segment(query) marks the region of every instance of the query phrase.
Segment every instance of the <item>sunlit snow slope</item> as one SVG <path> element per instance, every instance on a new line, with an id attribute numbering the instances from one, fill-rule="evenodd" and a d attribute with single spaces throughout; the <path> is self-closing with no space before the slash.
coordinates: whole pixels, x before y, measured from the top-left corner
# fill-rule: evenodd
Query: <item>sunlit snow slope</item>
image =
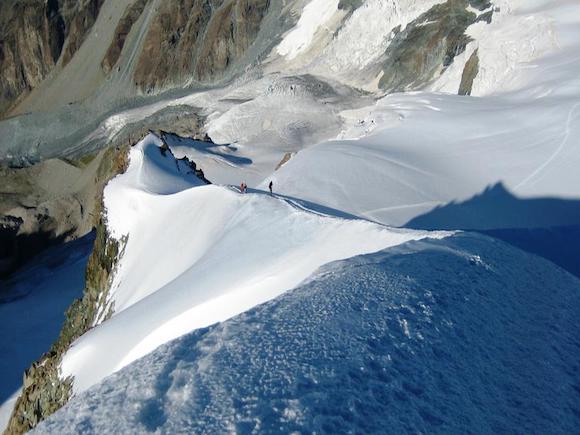
<path id="1" fill-rule="evenodd" d="M 389 224 L 403 225 L 439 206 L 464 201 L 500 183 L 515 197 L 528 199 L 543 197 L 580 199 L 580 79 L 580 6 L 577 2 L 537 0 L 530 2 L 498 2 L 508 13 L 495 15 L 490 25 L 477 24 L 469 29 L 471 33 L 483 36 L 469 46 L 479 49 L 480 67 L 474 85 L 477 98 L 429 92 L 387 95 L 371 107 L 341 112 L 346 126 L 337 140 L 321 143 L 300 152 L 272 176 L 278 191 Z M 558 213 L 546 222 L 550 225 L 580 224 L 580 213 L 572 215 Z M 531 222 L 527 216 L 521 216 L 521 222 L 495 222 L 493 228 L 547 226 L 545 222 Z M 482 224 L 498 212 L 489 208 L 479 219 Z M 443 75 L 440 84 L 450 77 Z"/>
<path id="2" fill-rule="evenodd" d="M 392 229 L 365 221 L 337 218 L 306 210 L 299 202 L 280 199 L 256 190 L 243 195 L 235 189 L 225 186 L 203 185 L 182 161 L 178 163 L 168 151 L 162 151 L 160 139 L 150 135 L 131 150 L 129 167 L 126 173 L 116 178 L 106 187 L 104 196 L 108 230 L 114 238 L 127 240 L 112 287 L 115 315 L 80 338 L 66 355 L 62 365 L 64 375 L 74 375 L 74 391 L 82 391 L 162 344 L 188 332 L 229 318 L 277 296 L 299 284 L 320 266 L 332 261 L 373 252 L 411 240 L 427 237 L 441 238 L 450 234 Z"/>
<path id="3" fill-rule="evenodd" d="M 300 287 L 232 319 L 175 340 L 129 366 L 83 394 L 37 428 L 37 433 L 121 432 L 126 433 L 292 433 L 575 433 L 580 425 L 578 386 L 580 331 L 577 314 L 580 309 L 580 281 L 549 262 L 483 236 L 460 234 L 445 239 L 414 241 L 396 247 L 327 265 Z"/>

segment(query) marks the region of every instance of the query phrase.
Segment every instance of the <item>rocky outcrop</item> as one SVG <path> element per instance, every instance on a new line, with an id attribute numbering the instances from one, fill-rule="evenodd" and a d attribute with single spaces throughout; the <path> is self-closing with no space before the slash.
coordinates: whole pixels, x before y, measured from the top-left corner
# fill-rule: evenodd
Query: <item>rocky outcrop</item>
<path id="1" fill-rule="evenodd" d="M 282 159 L 277 165 L 275 169 L 275 171 L 279 170 L 282 166 L 286 164 L 296 153 L 292 152 L 287 152 L 283 157 Z"/>
<path id="2" fill-rule="evenodd" d="M 475 50 L 470 57 L 466 63 L 464 68 L 460 85 L 458 93 L 460 95 L 471 95 L 473 83 L 479 71 L 479 63 L 478 50 Z"/>
<path id="3" fill-rule="evenodd" d="M 199 179 L 206 184 L 212 184 L 205 176 L 203 170 L 197 166 L 195 162 L 188 159 L 187 157 L 177 158 L 171 149 L 168 143 L 168 138 L 177 139 L 178 141 L 184 138 L 184 137 L 174 133 L 166 132 L 162 130 L 154 133 L 161 138 L 162 142 L 162 146 L 160 148 L 161 153 L 166 158 L 168 153 L 170 156 L 178 162 L 183 162 L 191 170 L 187 172 L 194 175 Z"/>
<path id="4" fill-rule="evenodd" d="M 82 43 L 94 23 L 104 0 L 5 0 L 0 3 L 0 117 L 8 111 L 17 101 L 22 96 L 40 84 L 52 70 L 62 56 L 63 65 L 68 62 Z"/>
<path id="5" fill-rule="evenodd" d="M 456 56 L 464 52 L 467 44 L 473 40 L 464 32 L 469 26 L 480 20 L 490 22 L 493 11 L 488 11 L 480 14 L 470 11 L 468 5 L 481 11 L 488 9 L 491 5 L 488 1 L 480 0 L 448 0 L 444 3 L 436 5 L 407 26 L 404 30 L 396 29 L 392 41 L 387 50 L 383 67 L 383 73 L 379 85 L 382 89 L 392 92 L 399 92 L 419 88 L 444 72 L 453 61 Z"/>
<path id="6" fill-rule="evenodd" d="M 104 188 L 110 179 L 127 170 L 129 145 L 133 144 L 150 132 L 148 131 L 139 137 L 132 136 L 131 141 L 122 145 L 112 146 L 92 158 L 93 164 L 97 163 L 97 169 L 91 172 L 91 181 L 97 186 L 93 194 L 94 208 L 91 214 L 92 224 L 96 229 L 96 236 L 93 251 L 87 263 L 83 297 L 73 302 L 66 313 L 63 327 L 57 340 L 45 354 L 24 373 L 22 393 L 16 403 L 5 434 L 21 434 L 33 428 L 41 421 L 63 406 L 71 397 L 73 379 L 60 377 L 59 369 L 63 356 L 73 342 L 82 335 L 111 316 L 114 308 L 111 301 L 110 286 L 115 269 L 122 255 L 126 239 L 118 240 L 109 236 L 106 222 L 107 216 L 102 206 Z M 2 228 L 6 227 L 6 231 L 17 231 L 23 224 L 22 220 L 6 219 L 0 222 L 0 239 L 2 235 Z M 204 176 L 203 172 L 195 163 L 183 158 L 193 173 L 204 182 L 210 183 Z M 174 157 L 169 147 L 165 146 L 160 151 Z M 162 137 L 171 133 L 160 132 Z"/>
<path id="7" fill-rule="evenodd" d="M 262 20 L 266 14 L 270 5 L 270 0 L 173 0 L 162 3 L 148 30 L 134 75 L 136 85 L 147 93 L 173 85 L 184 84 L 191 80 L 202 81 L 219 78 L 243 55 L 256 38 Z"/>
<path id="8" fill-rule="evenodd" d="M 176 105 L 164 108 L 154 114 L 139 121 L 125 126 L 117 135 L 115 139 L 115 143 L 135 143 L 145 136 L 151 131 L 160 137 L 163 132 L 170 132 L 179 136 L 202 140 L 206 135 L 204 127 L 205 121 L 205 117 L 200 115 L 201 109 L 189 106 Z"/>
<path id="9" fill-rule="evenodd" d="M 361 6 L 364 2 L 364 0 L 340 0 L 338 6 L 339 9 L 348 10 L 352 10 L 356 9 Z"/>
<path id="10" fill-rule="evenodd" d="M 149 0 L 138 0 L 127 8 L 123 16 L 116 27 L 113 39 L 101 64 L 103 71 L 107 74 L 111 71 L 119 59 L 128 35 L 136 21 L 139 19 L 142 14 L 145 7 Z"/>

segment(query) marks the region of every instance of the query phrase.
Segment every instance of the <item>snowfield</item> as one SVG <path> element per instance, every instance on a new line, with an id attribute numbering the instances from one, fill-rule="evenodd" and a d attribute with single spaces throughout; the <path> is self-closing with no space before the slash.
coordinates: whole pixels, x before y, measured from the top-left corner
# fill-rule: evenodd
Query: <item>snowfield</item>
<path id="1" fill-rule="evenodd" d="M 501 183 L 515 198 L 553 198 L 580 199 L 580 90 L 580 5 L 574 2 L 537 0 L 530 2 L 495 2 L 500 9 L 489 26 L 479 23 L 469 29 L 475 38 L 468 50 L 478 49 L 481 70 L 474 83 L 474 98 L 435 92 L 416 92 L 384 96 L 371 106 L 341 112 L 344 127 L 335 140 L 323 142 L 303 150 L 259 186 L 263 188 L 272 179 L 280 192 L 390 225 L 401 226 L 444 205 L 468 200 Z M 526 216 L 520 216 L 520 222 L 514 225 L 514 218 L 486 228 L 523 228 L 580 224 L 578 212 L 571 216 L 558 214 L 539 224 Z M 450 77 L 444 74 L 431 88 L 457 92 L 460 76 Z M 482 216 L 473 217 L 482 225 L 497 214 L 497 210 L 489 207 Z M 447 222 L 446 228 L 453 227 L 453 222 Z"/>
<path id="2" fill-rule="evenodd" d="M 296 289 L 225 322 L 192 333 L 163 346 L 85 392 L 38 427 L 36 433 L 188 433 L 335 433 L 339 432 L 440 433 L 575 433 L 580 424 L 578 409 L 578 372 L 580 280 L 544 260 L 485 237 L 465 233 L 438 240 L 414 241 L 376 253 L 328 264 Z"/>
<path id="3" fill-rule="evenodd" d="M 63 376 L 74 375 L 74 390 L 79 393 L 170 340 L 196 329 L 222 321 L 276 297 L 299 284 L 321 266 L 333 261 L 374 252 L 412 240 L 445 237 L 453 233 L 393 229 L 369 222 L 335 217 L 308 210 L 300 201 L 275 197 L 260 191 L 252 191 L 242 195 L 236 189 L 225 186 L 204 185 L 194 174 L 189 173 L 187 165 L 160 148 L 161 141 L 152 134 L 131 149 L 129 167 L 126 173 L 117 177 L 106 187 L 104 197 L 108 228 L 111 235 L 119 240 L 127 239 L 118 269 L 114 274 L 112 292 L 115 312 L 113 317 L 90 331 L 73 344 L 62 363 Z"/>
<path id="4" fill-rule="evenodd" d="M 498 97 L 478 99 L 443 95 L 401 94 L 385 97 L 373 108 L 361 113 L 361 128 L 377 128 L 362 139 L 324 142 L 300 152 L 271 177 L 279 190 L 286 195 L 298 197 L 390 225 L 402 226 L 414 218 L 453 201 L 463 201 L 483 192 L 487 188 L 501 182 L 517 196 L 526 198 L 539 197 L 580 198 L 580 151 L 576 137 L 580 136 L 580 101 L 572 98 L 549 98 L 519 101 Z M 570 216 L 553 216 L 552 225 L 570 224 Z M 526 216 L 521 216 L 521 226 L 527 226 Z M 484 223 L 489 216 L 480 216 L 479 220 Z M 379 124 L 375 119 L 387 121 Z M 489 215 L 497 212 L 491 208 Z"/>

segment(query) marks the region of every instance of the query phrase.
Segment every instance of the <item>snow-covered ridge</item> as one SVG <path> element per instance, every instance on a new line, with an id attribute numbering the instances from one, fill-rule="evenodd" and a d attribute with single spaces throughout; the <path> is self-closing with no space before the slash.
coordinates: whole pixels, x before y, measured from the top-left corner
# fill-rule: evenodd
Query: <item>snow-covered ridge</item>
<path id="1" fill-rule="evenodd" d="M 280 297 L 225 322 L 192 333 L 163 346 L 78 397 L 38 428 L 38 433 L 78 433 L 89 427 L 95 432 L 218 433 L 340 433 L 345 432 L 388 433 L 504 433 L 508 432 L 573 433 L 578 428 L 577 356 L 580 332 L 577 314 L 580 309 L 580 281 L 549 262 L 483 236 L 463 233 L 444 239 L 412 242 L 373 254 L 365 255 L 326 265 L 307 282 Z"/>
<path id="2" fill-rule="evenodd" d="M 228 186 L 204 185 L 180 166 L 169 153 L 163 155 L 159 139 L 150 135 L 131 149 L 129 169 L 111 181 L 105 190 L 104 200 L 110 234 L 118 238 L 126 238 L 126 244 L 113 279 L 111 291 L 115 309 L 113 317 L 87 333 L 74 344 L 63 360 L 63 374 L 75 376 L 74 391 L 82 391 L 164 343 L 191 331 L 229 318 L 273 298 L 298 285 L 320 266 L 333 261 L 376 251 L 415 239 L 445 237 L 452 233 L 392 229 L 368 221 L 337 218 L 308 210 L 297 199 L 273 197 L 258 190 L 242 195 Z"/>

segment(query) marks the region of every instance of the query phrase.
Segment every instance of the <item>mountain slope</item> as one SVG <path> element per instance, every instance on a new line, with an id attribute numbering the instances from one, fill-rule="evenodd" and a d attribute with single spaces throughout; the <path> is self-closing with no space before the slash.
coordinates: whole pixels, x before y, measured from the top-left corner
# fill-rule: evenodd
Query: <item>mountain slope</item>
<path id="1" fill-rule="evenodd" d="M 0 5 L 0 119 L 31 90 L 40 85 L 49 75 L 57 64 L 65 65 L 69 62 L 86 38 L 98 15 L 104 0 L 93 0 L 78 2 L 67 0 L 40 1 L 36 0 L 17 1 L 5 0 Z"/>
<path id="2" fill-rule="evenodd" d="M 479 433 L 516 432 L 573 433 L 580 423 L 577 411 L 579 328 L 576 315 L 580 307 L 580 281 L 548 262 L 483 236 L 460 234 L 445 239 L 411 242 L 374 254 L 365 255 L 327 265 L 294 290 L 225 322 L 197 331 L 161 347 L 82 394 L 38 427 L 36 433 L 62 433 L 122 431 L 126 433 L 157 432 L 336 432 L 361 430 L 366 432 Z"/>
<path id="3" fill-rule="evenodd" d="M 127 110 L 140 111 L 151 116 L 185 96 L 200 97 L 195 105 L 191 101 L 184 103 L 210 116 L 215 110 L 216 101 L 211 98 L 215 88 L 230 85 L 233 89 L 260 78 L 315 76 L 325 87 L 350 88 L 352 93 L 364 91 L 364 96 L 379 96 L 391 91 L 424 89 L 444 76 L 448 88 L 457 94 L 467 58 L 486 36 L 491 16 L 502 13 L 485 2 L 462 0 L 434 0 L 418 2 L 414 0 L 370 0 L 355 2 L 293 0 L 284 3 L 261 0 L 231 1 L 172 0 L 168 2 L 133 0 L 116 1 L 108 0 L 103 3 L 82 44 L 66 65 L 58 64 L 54 71 L 22 100 L 12 114 L 20 116 L 0 122 L 0 134 L 7 136 L 7 149 L 0 149 L 0 159 L 15 164 L 44 159 L 64 154 L 80 154 L 104 147 L 114 141 L 114 136 L 100 137 L 101 129 Z M 485 72 L 490 64 L 482 48 L 479 71 Z M 289 140 L 291 147 L 304 146 L 300 132 Z M 472 71 L 469 82 L 477 89 L 478 74 Z M 229 106 L 240 107 L 246 100 L 229 100 Z M 123 127 L 135 130 L 139 127 L 127 121 Z M 477 35 L 468 33 L 473 28 L 479 29 Z M 520 59 L 517 54 L 509 63 Z M 429 37 L 418 38 L 422 32 Z"/>
<path id="4" fill-rule="evenodd" d="M 580 197 L 580 174 L 576 169 L 580 163 L 576 138 L 580 133 L 580 81 L 576 72 L 580 66 L 580 7 L 572 2 L 538 1 L 535 6 L 511 1 L 509 14 L 496 14 L 492 24 L 477 23 L 468 29 L 468 34 L 479 35 L 485 30 L 487 38 L 478 38 L 476 47 L 480 61 L 480 72 L 473 83 L 475 98 L 427 91 L 387 95 L 370 106 L 341 112 L 344 127 L 336 140 L 319 143 L 300 152 L 272 176 L 280 192 L 391 225 L 402 225 L 440 206 L 469 199 L 500 183 L 515 196 L 526 199 L 544 197 L 575 199 Z M 550 215 L 549 225 L 567 225 L 579 223 L 577 213 L 572 216 Z M 501 223 L 491 216 L 496 210 L 490 209 L 478 219 L 485 226 L 489 218 L 497 222 L 492 228 L 514 227 L 514 218 Z M 445 86 L 449 78 L 456 86 L 459 78 L 451 71 L 431 87 L 435 90 L 451 90 Z M 547 219 L 539 225 L 522 215 L 517 227 L 545 226 Z M 501 66 L 505 69 L 500 74 L 495 70 Z"/>
<path id="5" fill-rule="evenodd" d="M 169 359 L 169 370 L 147 374 L 159 380 L 159 396 L 148 390 L 142 411 L 126 411 L 138 429 L 209 429 L 242 420 L 220 408 L 231 396 L 211 390 L 212 385 L 245 386 L 241 397 L 251 403 L 251 385 L 265 389 L 260 376 L 243 378 L 202 349 L 200 362 L 178 351 L 176 357 L 154 351 L 166 342 L 221 321 L 212 330 L 193 333 L 194 341 L 230 326 L 228 319 L 255 308 L 250 317 L 284 303 L 296 287 L 336 290 L 343 307 L 324 299 L 318 308 L 339 318 L 363 318 L 360 336 L 376 334 L 386 338 L 381 344 L 394 356 L 411 341 L 413 356 L 403 360 L 419 373 L 396 372 L 395 382 L 356 394 L 393 392 L 394 426 L 403 431 L 476 432 L 478 425 L 492 432 L 510 431 L 513 421 L 530 431 L 536 425 L 546 432 L 574 427 L 575 331 L 571 313 L 577 306 L 577 281 L 555 266 L 486 238 L 437 230 L 474 229 L 519 240 L 518 244 L 540 254 L 550 241 L 551 258 L 575 271 L 576 251 L 557 244 L 573 244 L 580 226 L 579 129 L 580 6 L 576 2 L 557 0 L 426 0 L 295 0 L 276 2 L 106 0 L 84 42 L 65 66 L 58 66 L 19 106 L 31 112 L 0 122 L 0 160 L 24 166 L 52 156 L 80 156 L 106 147 L 117 151 L 149 129 L 156 131 L 131 148 L 129 169 L 106 186 L 96 246 L 89 264 L 85 295 L 73 305 L 57 344 L 27 372 L 10 428 L 27 430 L 68 401 L 95 385 L 125 401 L 124 393 L 96 384 L 142 357 Z M 394 312 L 403 342 L 382 324 L 364 325 L 365 314 L 346 293 L 360 289 L 360 299 L 373 302 L 382 292 L 416 298 L 414 281 L 444 296 L 434 302 L 442 319 L 435 329 L 425 329 L 430 341 L 413 336 L 411 321 L 431 302 L 428 294 L 418 309 L 382 302 L 372 309 Z M 193 377 L 200 370 L 221 370 L 225 380 L 214 378 L 172 419 L 171 386 L 166 374 L 182 363 Z M 323 346 L 334 343 L 336 319 L 321 328 L 304 295 L 304 319 L 291 317 L 284 343 L 269 342 L 265 326 L 239 345 L 269 356 L 272 348 L 303 343 L 291 333 L 294 324 L 320 327 Z M 305 401 L 302 429 L 333 429 L 315 416 L 334 403 L 314 389 L 318 402 Z M 287 406 L 290 418 L 235 404 L 229 407 L 268 427 L 298 415 L 295 407 Z M 369 414 L 354 411 L 343 418 L 359 426 L 384 427 L 384 406 L 381 398 Z M 359 332 L 334 344 L 351 350 L 346 376 L 355 380 L 360 355 L 374 355 L 373 347 L 349 347 Z M 200 414 L 205 401 L 218 411 L 215 423 L 183 416 Z M 241 365 L 280 363 L 280 371 L 300 372 L 282 360 L 256 358 Z M 412 380 L 426 376 L 426 386 L 440 372 L 445 380 L 431 389 L 415 386 Z M 439 240 L 393 250 L 389 248 L 427 237 Z M 446 322 L 451 317 L 461 328 L 443 338 Z M 348 260 L 312 278 L 314 271 L 336 260 Z M 244 181 L 258 188 L 241 195 L 235 186 Z M 341 360 L 330 358 L 331 374 L 341 372 Z M 277 314 L 268 311 L 260 323 L 276 323 Z M 453 396 L 453 409 L 447 409 L 441 395 Z M 472 370 L 480 370 L 481 383 L 472 384 Z M 140 82 L 135 82 L 136 65 L 144 67 Z M 457 391 L 449 388 L 458 377 L 464 381 Z M 170 12 L 177 4 L 183 14 L 174 18 Z M 94 426 L 106 428 L 97 413 Z M 213 185 L 198 177 L 201 168 Z M 335 392 L 332 380 L 320 384 Z M 273 180 L 275 196 L 265 193 Z M 431 366 L 433 355 L 443 368 Z M 125 382 L 126 371 L 113 379 Z M 488 340 L 476 341 L 481 330 Z"/>
<path id="6" fill-rule="evenodd" d="M 112 276 L 109 302 L 113 309 L 113 317 L 91 330 L 74 343 L 62 362 L 63 376 L 74 376 L 74 392 L 84 390 L 165 342 L 191 331 L 231 317 L 277 296 L 299 284 L 321 265 L 339 259 L 376 251 L 411 240 L 427 237 L 445 237 L 452 233 L 392 229 L 364 221 L 335 218 L 306 210 L 299 202 L 279 200 L 257 190 L 243 195 L 228 187 L 205 186 L 163 148 L 160 140 L 151 134 L 132 149 L 128 170 L 110 182 L 103 193 L 108 233 L 123 246 L 118 265 Z"/>

